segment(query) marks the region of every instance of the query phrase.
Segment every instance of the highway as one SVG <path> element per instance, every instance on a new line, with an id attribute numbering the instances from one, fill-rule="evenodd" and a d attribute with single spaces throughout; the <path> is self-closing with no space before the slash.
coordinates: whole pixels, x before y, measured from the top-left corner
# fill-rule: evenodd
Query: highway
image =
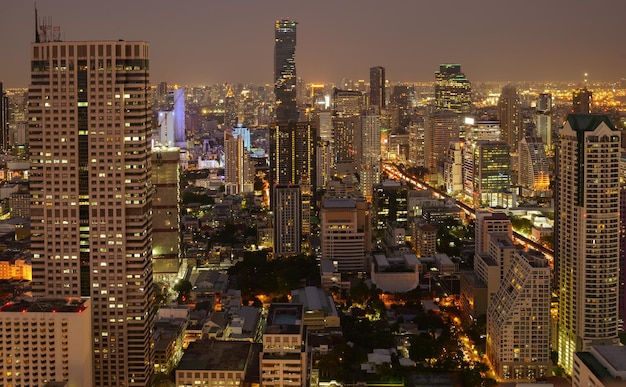
<path id="1" fill-rule="evenodd" d="M 449 199 L 454 200 L 455 204 L 467 214 L 475 218 L 475 209 L 467 204 L 455 198 L 450 196 L 446 193 L 425 183 L 425 182 L 417 180 L 414 176 L 410 176 L 405 173 L 392 164 L 383 164 L 383 169 L 390 177 L 404 181 L 420 189 L 432 191 L 435 197 L 442 199 Z M 524 246 L 528 249 L 536 250 L 544 254 L 550 265 L 553 266 L 554 253 L 553 251 L 515 231 L 513 231 L 513 236 L 514 242 Z"/>

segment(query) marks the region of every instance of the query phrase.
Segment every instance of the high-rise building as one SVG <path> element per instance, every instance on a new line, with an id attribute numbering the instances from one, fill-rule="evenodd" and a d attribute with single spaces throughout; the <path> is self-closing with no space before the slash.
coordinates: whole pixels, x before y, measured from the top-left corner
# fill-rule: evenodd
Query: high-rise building
<path id="1" fill-rule="evenodd" d="M 361 119 L 362 136 L 353 140 L 361 142 L 360 180 L 361 190 L 364 197 L 371 203 L 373 192 L 373 187 L 380 182 L 380 176 L 382 171 L 381 152 L 381 142 L 380 135 L 381 131 L 380 116 L 373 110 L 369 110 Z"/>
<path id="2" fill-rule="evenodd" d="M 253 168 L 250 161 L 249 150 L 250 132 L 240 124 L 237 128 L 228 128 L 224 129 L 224 163 L 225 183 L 226 193 L 234 195 L 241 194 L 247 192 L 252 192 L 254 180 Z M 246 136 L 248 141 L 248 147 L 245 146 Z"/>
<path id="3" fill-rule="evenodd" d="M 386 231 L 389 222 L 394 222 L 398 227 L 408 229 L 408 186 L 402 181 L 386 180 L 374 186 L 374 195 L 372 201 L 372 209 L 376 231 Z"/>
<path id="4" fill-rule="evenodd" d="M 9 102 L 8 97 L 3 90 L 3 84 L 4 83 L 0 82 L 0 149 L 5 152 L 10 151 L 9 134 Z"/>
<path id="5" fill-rule="evenodd" d="M 475 239 L 476 253 L 488 253 L 489 243 L 489 235 L 493 233 L 498 234 L 505 234 L 512 240 L 512 225 L 510 220 L 507 215 L 501 212 L 491 212 L 487 210 L 476 210 L 475 233 Z"/>
<path id="6" fill-rule="evenodd" d="M 541 93 L 537 99 L 535 119 L 536 135 L 541 138 L 543 143 L 547 150 L 552 150 L 553 146 L 552 141 L 552 127 L 551 123 L 552 103 L 552 95 L 547 93 Z"/>
<path id="7" fill-rule="evenodd" d="M 463 190 L 463 148 L 465 144 L 459 141 L 452 141 L 446 151 L 446 156 L 444 162 L 444 168 L 443 179 L 445 187 L 447 193 L 453 195 L 461 193 Z"/>
<path id="8" fill-rule="evenodd" d="M 498 119 L 500 120 L 501 132 L 501 139 L 509 144 L 510 149 L 517 152 L 519 140 L 524 137 L 524 134 L 521 125 L 521 119 L 520 114 L 521 104 L 519 96 L 515 87 L 511 85 L 507 85 L 503 87 L 498 103 Z"/>
<path id="9" fill-rule="evenodd" d="M 289 256 L 300 254 L 301 250 L 302 226 L 302 206 L 300 185 L 278 185 L 273 187 L 274 229 L 274 254 L 276 257 Z"/>
<path id="10" fill-rule="evenodd" d="M 357 116 L 361 115 L 364 109 L 364 100 L 362 92 L 353 90 L 341 90 L 336 88 L 333 90 L 332 101 L 332 105 L 333 117 L 337 117 L 341 118 Z"/>
<path id="11" fill-rule="evenodd" d="M 296 30 L 297 22 L 286 20 L 276 20 L 275 25 L 274 73 L 276 106 L 276 121 L 279 123 L 298 122 L 297 98 L 296 87 L 297 82 L 295 56 L 296 46 Z"/>
<path id="12" fill-rule="evenodd" d="M 550 293 L 550 269 L 545 258 L 538 253 L 519 251 L 513 254 L 511 263 L 502 280 L 498 290 L 489 304 L 487 315 L 487 328 L 486 353 L 499 379 L 506 380 L 534 380 L 551 376 L 552 363 L 550 357 L 550 298 L 545 295 Z"/>
<path id="13" fill-rule="evenodd" d="M 92 313 L 91 300 L 87 298 L 69 298 L 47 297 L 45 298 L 16 300 L 4 303 L 0 308 L 0 349 L 3 357 L 0 363 L 0 386 L 44 386 L 50 381 L 65 381 L 64 386 L 93 386 Z"/>
<path id="14" fill-rule="evenodd" d="M 587 351 L 592 345 L 616 345 L 618 341 L 618 298 L 620 215 L 619 175 L 620 157 L 620 134 L 607 115 L 583 114 L 570 114 L 559 134 L 559 146 L 557 162 L 555 229 L 555 254 L 558 301 L 558 346 L 559 362 L 568 373 L 572 372 L 574 351 Z"/>
<path id="15" fill-rule="evenodd" d="M 509 193 L 511 185 L 510 160 L 510 149 L 507 143 L 502 141 L 478 141 L 474 149 L 473 186 L 473 191 L 474 205 L 477 207 L 508 207 L 504 205 L 505 203 L 504 194 Z"/>
<path id="16" fill-rule="evenodd" d="M 446 152 L 449 147 L 450 142 L 459 141 L 459 136 L 460 124 L 458 114 L 451 111 L 436 111 L 426 117 L 424 141 L 424 147 L 425 167 L 429 170 L 432 182 L 443 181 L 443 166 Z"/>
<path id="17" fill-rule="evenodd" d="M 550 180 L 546 155 L 544 145 L 541 138 L 537 137 L 524 137 L 519 144 L 519 172 L 518 183 L 523 189 L 522 194 L 526 196 L 532 196 L 544 194 L 549 190 Z"/>
<path id="18" fill-rule="evenodd" d="M 572 113 L 591 113 L 592 107 L 592 92 L 586 88 L 582 88 L 577 90 L 573 92 L 573 100 Z"/>
<path id="19" fill-rule="evenodd" d="M 94 354 L 94 386 L 148 386 L 153 372 L 152 334 L 154 314 L 153 301 L 152 239 L 151 118 L 149 103 L 149 43 L 136 41 L 100 41 L 78 42 L 43 41 L 31 45 L 31 81 L 28 94 L 29 122 L 31 213 L 31 244 L 33 273 L 32 290 L 34 296 L 59 297 L 91 297 L 93 313 L 93 337 L 83 337 L 91 342 Z"/>
<path id="20" fill-rule="evenodd" d="M 152 209 L 153 217 L 153 271 L 155 281 L 163 282 L 173 286 L 178 278 L 182 263 L 180 251 L 180 148 L 158 148 L 154 147 L 152 151 L 153 180 L 154 192 Z"/>
<path id="21" fill-rule="evenodd" d="M 472 110 L 471 89 L 471 85 L 469 81 L 461 70 L 461 64 L 440 64 L 440 70 L 435 72 L 435 106 L 437 110 L 450 110 L 456 113 L 468 113 Z"/>
<path id="22" fill-rule="evenodd" d="M 175 146 L 181 148 L 187 148 L 186 142 L 185 121 L 185 98 L 184 89 L 179 88 L 168 93 L 166 100 L 165 108 L 158 113 L 158 135 L 155 142 L 159 145 L 166 146 Z"/>
<path id="23" fill-rule="evenodd" d="M 385 68 L 378 66 L 370 68 L 370 85 L 369 104 L 373 107 L 377 107 L 379 112 L 384 108 L 386 104 L 385 97 Z"/>
<path id="24" fill-rule="evenodd" d="M 298 184 L 304 180 L 315 180 L 316 172 L 315 145 L 317 133 L 316 121 L 304 121 L 302 122 L 292 122 L 288 124 L 278 124 L 270 128 L 270 184 Z"/>
<path id="25" fill-rule="evenodd" d="M 368 266 L 367 258 L 371 250 L 371 229 L 370 206 L 363 198 L 358 199 L 346 198 L 324 198 L 320 210 L 321 234 L 321 249 L 322 259 L 327 259 L 333 262 L 337 262 L 339 272 L 362 272 L 367 270 Z"/>

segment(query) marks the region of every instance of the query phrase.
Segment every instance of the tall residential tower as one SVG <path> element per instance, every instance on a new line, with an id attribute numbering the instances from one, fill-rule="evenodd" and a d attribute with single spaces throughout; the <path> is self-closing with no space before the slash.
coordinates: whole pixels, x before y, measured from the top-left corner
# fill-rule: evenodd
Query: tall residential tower
<path id="1" fill-rule="evenodd" d="M 555 247 L 557 290 L 559 300 L 558 319 L 558 346 L 559 362 L 568 373 L 572 372 L 574 351 L 588 351 L 591 345 L 616 345 L 618 341 L 618 295 L 620 216 L 619 176 L 620 154 L 620 134 L 607 115 L 581 114 L 570 114 L 559 136 L 560 142 L 557 161 L 557 191 Z"/>
<path id="2" fill-rule="evenodd" d="M 29 122 L 32 253 L 33 278 L 32 295 L 48 297 L 91 297 L 93 321 L 93 336 L 83 338 L 91 341 L 94 355 L 94 386 L 148 386 L 153 370 L 152 326 L 153 321 L 152 215 L 151 150 L 151 114 L 149 106 L 149 47 L 147 42 L 122 41 L 59 42 L 38 39 L 31 47 L 31 81 L 28 92 Z"/>

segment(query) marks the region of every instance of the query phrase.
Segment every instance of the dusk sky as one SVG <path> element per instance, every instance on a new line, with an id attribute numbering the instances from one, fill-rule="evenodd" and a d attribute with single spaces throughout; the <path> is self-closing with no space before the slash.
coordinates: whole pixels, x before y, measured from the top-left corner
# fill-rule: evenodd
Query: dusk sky
<path id="1" fill-rule="evenodd" d="M 39 16 L 50 18 L 52 23 L 61 27 L 62 40 L 144 40 L 151 44 L 151 83 L 166 81 L 171 84 L 192 85 L 219 83 L 272 83 L 273 72 L 274 24 L 275 19 L 287 18 L 298 22 L 296 59 L 298 76 L 309 82 L 329 83 L 347 79 L 368 79 L 370 67 L 380 65 L 386 68 L 387 79 L 393 82 L 432 81 L 440 63 L 458 63 L 471 81 L 579 81 L 587 71 L 591 80 L 616 81 L 626 76 L 626 0 L 524 0 L 392 0 L 388 1 L 362 0 L 236 0 L 226 1 L 204 0 L 108 0 L 104 1 L 72 0 L 40 0 L 38 4 Z M 3 0 L 0 9 L 0 78 L 7 87 L 26 87 L 29 82 L 29 45 L 34 39 L 34 3 L 22 0 Z"/>

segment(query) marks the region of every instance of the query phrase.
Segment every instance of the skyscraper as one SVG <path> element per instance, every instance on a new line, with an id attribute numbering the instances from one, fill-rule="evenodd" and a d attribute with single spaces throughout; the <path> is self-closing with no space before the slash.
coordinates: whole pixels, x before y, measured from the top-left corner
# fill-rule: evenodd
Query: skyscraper
<path id="1" fill-rule="evenodd" d="M 588 350 L 591 345 L 615 345 L 618 341 L 618 301 L 620 196 L 619 191 L 620 133 L 607 115 L 571 114 L 559 134 L 560 142 L 557 160 L 557 180 L 555 224 L 555 253 L 557 289 L 559 301 L 558 316 L 558 345 L 559 363 L 571 374 L 574 352 Z"/>
<path id="2" fill-rule="evenodd" d="M 498 104 L 498 119 L 500 120 L 501 134 L 501 139 L 507 142 L 513 152 L 517 152 L 520 139 L 524 137 L 524 134 L 521 127 L 521 120 L 520 113 L 521 103 L 515 87 L 511 85 L 507 85 L 503 87 Z"/>
<path id="3" fill-rule="evenodd" d="M 552 127 L 551 123 L 552 103 L 552 95 L 547 93 L 543 93 L 538 96 L 537 100 L 535 120 L 536 130 L 536 135 L 540 137 L 547 150 L 552 150 L 553 146 L 552 141 Z"/>
<path id="4" fill-rule="evenodd" d="M 592 99 L 592 92 L 586 88 L 582 88 L 577 90 L 573 92 L 573 102 L 572 113 L 591 113 Z"/>
<path id="5" fill-rule="evenodd" d="M 8 98 L 3 90 L 3 84 L 4 83 L 0 82 L 0 149 L 5 152 L 9 151 L 9 126 L 9 103 Z"/>
<path id="6" fill-rule="evenodd" d="M 450 142 L 459 141 L 459 136 L 460 124 L 458 114 L 451 111 L 436 111 L 426 117 L 424 141 L 424 149 L 425 167 L 429 170 L 431 181 L 437 183 L 443 180 L 443 164 L 446 152 L 449 147 Z"/>
<path id="7" fill-rule="evenodd" d="M 296 91 L 297 76 L 296 75 L 295 53 L 296 47 L 296 30 L 297 22 L 286 20 L 276 20 L 275 26 L 274 74 L 276 106 L 276 119 L 278 123 L 285 123 L 298 121 L 298 113 L 296 101 L 297 96 Z"/>
<path id="8" fill-rule="evenodd" d="M 511 184 L 510 161 L 510 149 L 507 143 L 502 141 L 478 141 L 475 146 L 474 151 L 473 175 L 474 179 L 473 186 L 474 207 L 507 207 L 505 204 L 504 194 L 510 191 Z"/>
<path id="9" fill-rule="evenodd" d="M 549 190 L 550 178 L 544 145 L 541 138 L 537 137 L 525 137 L 520 141 L 519 148 L 519 172 L 518 183 L 522 188 L 522 194 L 526 196 L 531 196 L 544 194 Z"/>
<path id="10" fill-rule="evenodd" d="M 301 190 L 298 185 L 281 185 L 273 186 L 274 230 L 274 253 L 276 257 L 296 255 L 301 252 L 302 224 L 302 207 Z"/>
<path id="11" fill-rule="evenodd" d="M 149 108 L 149 43 L 136 41 L 101 41 L 79 42 L 42 41 L 31 44 L 31 82 L 28 93 L 29 121 L 31 213 L 33 278 L 32 295 L 52 297 L 92 297 L 93 336 L 89 338 L 94 354 L 94 386 L 148 386 L 153 372 L 152 328 L 153 324 L 152 215 L 151 150 L 151 114 Z"/>
<path id="12" fill-rule="evenodd" d="M 370 106 L 377 107 L 379 112 L 381 109 L 385 108 L 386 103 L 385 98 L 385 68 L 380 66 L 370 68 Z"/>
<path id="13" fill-rule="evenodd" d="M 380 182 L 380 175 L 382 171 L 381 152 L 381 142 L 380 135 L 381 129 L 380 116 L 374 110 L 369 110 L 361 119 L 362 134 L 360 138 L 356 138 L 353 140 L 361 142 L 361 151 L 359 169 L 361 188 L 362 193 L 367 200 L 371 202 L 373 194 L 373 187 Z"/>
<path id="14" fill-rule="evenodd" d="M 461 72 L 461 64 L 440 64 L 440 70 L 435 73 L 435 106 L 437 110 L 451 110 L 457 113 L 469 113 L 472 107 L 471 94 L 471 85 L 465 74 Z"/>

